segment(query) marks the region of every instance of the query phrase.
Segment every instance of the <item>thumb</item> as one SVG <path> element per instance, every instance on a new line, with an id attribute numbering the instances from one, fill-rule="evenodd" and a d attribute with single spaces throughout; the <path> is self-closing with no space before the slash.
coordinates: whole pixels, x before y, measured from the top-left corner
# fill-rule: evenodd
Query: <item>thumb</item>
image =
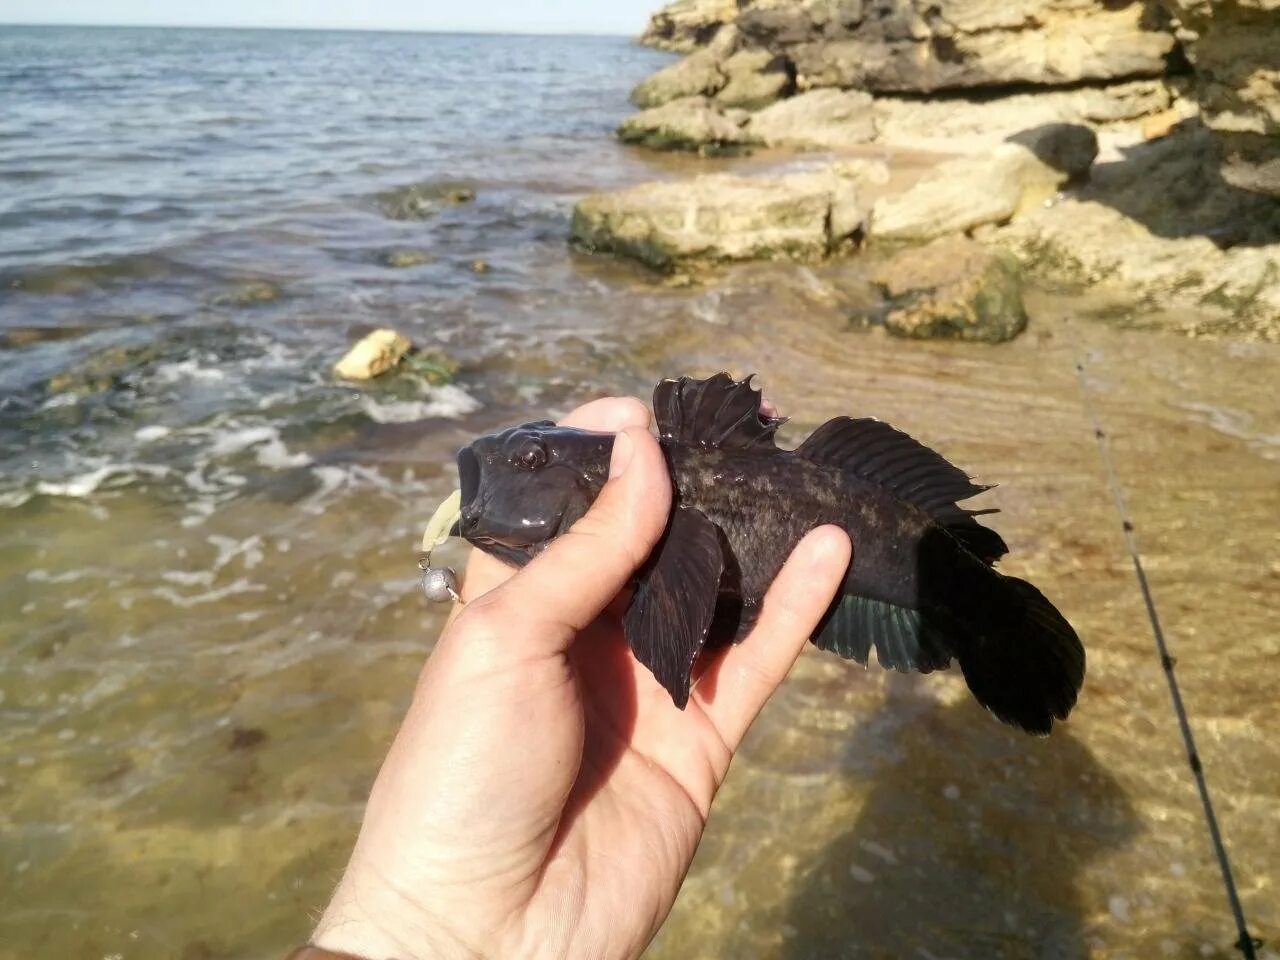
<path id="1" fill-rule="evenodd" d="M 569 648 L 578 632 L 594 620 L 626 585 L 651 552 L 666 528 L 672 500 L 671 483 L 662 451 L 654 437 L 647 430 L 633 426 L 616 435 L 608 480 L 587 514 L 508 581 L 470 605 L 465 614 L 492 615 L 509 623 L 523 623 L 530 643 L 546 644 L 545 653 L 557 653 Z"/>

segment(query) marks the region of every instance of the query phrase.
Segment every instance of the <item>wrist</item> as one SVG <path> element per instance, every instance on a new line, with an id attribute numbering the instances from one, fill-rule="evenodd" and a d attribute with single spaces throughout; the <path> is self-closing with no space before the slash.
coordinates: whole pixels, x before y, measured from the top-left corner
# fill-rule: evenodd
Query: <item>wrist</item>
<path id="1" fill-rule="evenodd" d="M 479 956 L 424 915 L 418 907 L 381 885 L 374 886 L 361 884 L 349 875 L 343 879 L 321 918 L 310 943 L 326 951 L 351 955 L 362 960 L 476 960 Z"/>

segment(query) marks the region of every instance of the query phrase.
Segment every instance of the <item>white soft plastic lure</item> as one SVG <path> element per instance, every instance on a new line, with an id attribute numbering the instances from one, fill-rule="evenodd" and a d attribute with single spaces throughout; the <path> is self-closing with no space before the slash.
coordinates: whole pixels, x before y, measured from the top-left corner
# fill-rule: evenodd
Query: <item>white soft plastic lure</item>
<path id="1" fill-rule="evenodd" d="M 419 566 L 423 574 L 422 582 L 424 593 L 429 601 L 438 603 L 451 601 L 460 602 L 456 573 L 449 567 L 437 568 L 431 566 L 431 553 L 449 538 L 451 530 L 460 518 L 461 490 L 455 490 L 439 505 L 426 525 L 422 539 Z"/>

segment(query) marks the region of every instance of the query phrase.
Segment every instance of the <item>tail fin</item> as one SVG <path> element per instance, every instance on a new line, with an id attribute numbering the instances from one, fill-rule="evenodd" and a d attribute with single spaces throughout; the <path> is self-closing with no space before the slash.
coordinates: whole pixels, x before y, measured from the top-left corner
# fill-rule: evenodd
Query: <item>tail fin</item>
<path id="1" fill-rule="evenodd" d="M 968 636 L 958 646 L 958 659 L 969 688 L 977 700 L 999 719 L 1033 734 L 1048 734 L 1055 719 L 1065 719 L 1075 704 L 1085 673 L 1085 650 L 1074 630 L 1052 604 L 1030 583 L 1011 577 L 999 577 L 1009 589 L 1006 601 L 984 605 L 980 613 L 966 623 Z"/>

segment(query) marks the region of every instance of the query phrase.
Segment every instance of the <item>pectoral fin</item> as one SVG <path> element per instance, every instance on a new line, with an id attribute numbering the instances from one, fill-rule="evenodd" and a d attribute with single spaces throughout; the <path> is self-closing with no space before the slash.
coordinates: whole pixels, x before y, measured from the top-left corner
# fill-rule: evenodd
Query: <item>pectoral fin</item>
<path id="1" fill-rule="evenodd" d="M 695 508 L 677 507 L 665 535 L 641 573 L 635 594 L 624 618 L 624 633 L 636 658 L 647 667 L 670 694 L 675 705 L 682 710 L 689 699 L 692 666 L 707 637 L 713 619 L 724 562 L 719 532 L 713 523 Z"/>

